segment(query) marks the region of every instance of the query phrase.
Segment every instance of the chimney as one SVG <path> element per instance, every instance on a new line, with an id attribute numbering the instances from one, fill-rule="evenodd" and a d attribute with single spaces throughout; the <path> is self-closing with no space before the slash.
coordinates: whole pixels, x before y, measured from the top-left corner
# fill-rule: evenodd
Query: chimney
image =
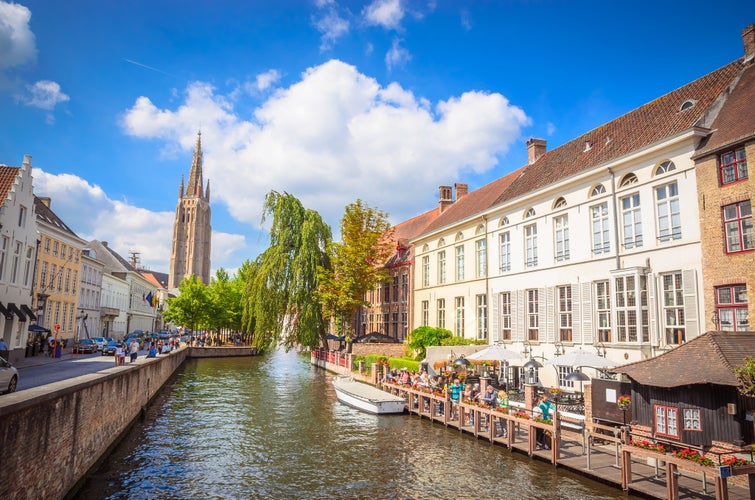
<path id="1" fill-rule="evenodd" d="M 744 61 L 747 62 L 752 60 L 755 56 L 755 24 L 751 24 L 743 30 L 742 35 L 743 42 L 744 46 Z"/>
<path id="2" fill-rule="evenodd" d="M 108 242 L 106 241 L 102 241 L 101 243 L 103 247 L 108 247 Z"/>
<path id="3" fill-rule="evenodd" d="M 22 165 L 31 167 L 31 160 L 32 156 L 27 154 L 28 155 L 24 155 L 24 157 Z"/>
<path id="4" fill-rule="evenodd" d="M 464 183 L 455 183 L 456 201 L 460 200 L 460 199 L 468 193 L 468 184 Z"/>
<path id="5" fill-rule="evenodd" d="M 451 186 L 439 186 L 439 205 L 440 213 L 443 213 L 446 208 L 453 203 L 452 194 L 452 190 Z"/>
<path id="6" fill-rule="evenodd" d="M 546 151 L 546 140 L 542 139 L 531 138 L 526 142 L 528 154 L 528 164 L 531 165 L 535 163 Z"/>
<path id="7" fill-rule="evenodd" d="M 50 208 L 51 202 L 51 198 L 49 197 L 38 197 L 38 198 L 42 204 L 43 203 L 46 207 Z"/>

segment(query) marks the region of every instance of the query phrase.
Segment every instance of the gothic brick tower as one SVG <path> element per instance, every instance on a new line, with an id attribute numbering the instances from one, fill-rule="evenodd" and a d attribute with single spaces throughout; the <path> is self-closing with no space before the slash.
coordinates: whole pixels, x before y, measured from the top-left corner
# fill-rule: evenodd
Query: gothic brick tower
<path id="1" fill-rule="evenodd" d="M 201 139 L 201 131 L 198 135 L 188 182 L 184 193 L 184 180 L 182 176 L 174 224 L 168 288 L 177 288 L 184 278 L 194 274 L 205 284 L 209 284 L 210 280 L 211 220 L 209 180 L 203 193 L 203 185 Z"/>

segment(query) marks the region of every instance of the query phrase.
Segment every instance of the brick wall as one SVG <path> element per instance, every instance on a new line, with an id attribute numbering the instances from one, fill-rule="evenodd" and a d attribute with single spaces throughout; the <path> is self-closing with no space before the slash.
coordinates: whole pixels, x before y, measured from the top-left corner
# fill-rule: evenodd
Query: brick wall
<path id="1" fill-rule="evenodd" d="M 182 364 L 188 353 L 187 348 L 142 364 L 111 368 L 100 373 L 87 375 L 7 395 L 0 399 L 0 493 L 5 498 L 63 498 L 108 451 L 118 438 L 141 413 L 155 394 Z"/>
<path id="2" fill-rule="evenodd" d="M 365 356 L 370 354 L 374 354 L 389 357 L 389 358 L 394 357 L 399 358 L 405 356 L 405 348 L 404 344 L 372 343 L 363 343 L 365 344 L 354 343 L 352 346 L 352 354 L 360 356 Z"/>
<path id="3" fill-rule="evenodd" d="M 717 329 L 712 320 L 712 314 L 715 309 L 715 287 L 724 285 L 743 284 L 747 285 L 749 317 L 751 323 L 755 315 L 755 251 L 727 254 L 722 213 L 723 206 L 749 199 L 755 205 L 755 142 L 749 142 L 745 147 L 748 163 L 749 179 L 719 187 L 718 155 L 713 155 L 702 158 L 697 162 L 696 167 L 700 213 L 701 243 L 703 262 L 703 285 L 705 310 L 701 317 L 705 325 L 704 332 Z"/>

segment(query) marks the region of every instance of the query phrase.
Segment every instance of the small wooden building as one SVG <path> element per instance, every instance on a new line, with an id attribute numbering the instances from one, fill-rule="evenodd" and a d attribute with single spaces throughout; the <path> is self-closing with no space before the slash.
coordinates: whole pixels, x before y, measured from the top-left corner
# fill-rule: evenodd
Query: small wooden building
<path id="1" fill-rule="evenodd" d="M 678 445 L 719 452 L 738 451 L 755 442 L 755 398 L 743 396 L 738 390 L 739 382 L 735 368 L 743 366 L 746 356 L 755 357 L 755 332 L 715 332 L 709 332 L 656 357 L 614 368 L 610 371 L 626 375 L 631 382 L 633 431 L 646 429 L 649 436 Z"/>

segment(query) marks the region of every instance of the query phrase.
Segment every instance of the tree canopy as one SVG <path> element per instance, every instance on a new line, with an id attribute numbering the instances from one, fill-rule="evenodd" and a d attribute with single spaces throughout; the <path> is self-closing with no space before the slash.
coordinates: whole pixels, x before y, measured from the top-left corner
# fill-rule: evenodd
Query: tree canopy
<path id="1" fill-rule="evenodd" d="M 280 342 L 287 350 L 295 345 L 314 346 L 325 343 L 325 323 L 321 304 L 317 294 L 319 287 L 318 269 L 328 269 L 330 265 L 327 249 L 332 242 L 331 230 L 317 212 L 305 208 L 298 199 L 289 194 L 272 191 L 266 195 L 263 210 L 263 222 L 272 217 L 270 233 L 270 246 L 248 268 L 247 284 L 242 297 L 243 308 L 242 327 L 247 331 L 254 332 L 252 344 L 260 349 L 270 349 Z"/>
<path id="2" fill-rule="evenodd" d="M 195 274 L 191 276 L 184 278 L 179 286 L 180 293 L 177 297 L 169 298 L 167 308 L 163 314 L 163 319 L 176 325 L 181 325 L 189 328 L 193 331 L 207 325 L 211 312 L 211 299 L 208 289 Z"/>
<path id="3" fill-rule="evenodd" d="M 384 212 L 366 205 L 363 201 L 359 199 L 346 207 L 340 226 L 341 242 L 331 244 L 328 249 L 332 267 L 321 267 L 320 272 L 320 284 L 319 291 L 326 316 L 335 318 L 343 335 L 349 337 L 353 332 L 354 317 L 359 306 L 366 305 L 364 298 L 366 292 L 375 288 L 377 284 L 388 278 L 389 271 L 384 265 L 392 253 L 391 227 Z"/>

